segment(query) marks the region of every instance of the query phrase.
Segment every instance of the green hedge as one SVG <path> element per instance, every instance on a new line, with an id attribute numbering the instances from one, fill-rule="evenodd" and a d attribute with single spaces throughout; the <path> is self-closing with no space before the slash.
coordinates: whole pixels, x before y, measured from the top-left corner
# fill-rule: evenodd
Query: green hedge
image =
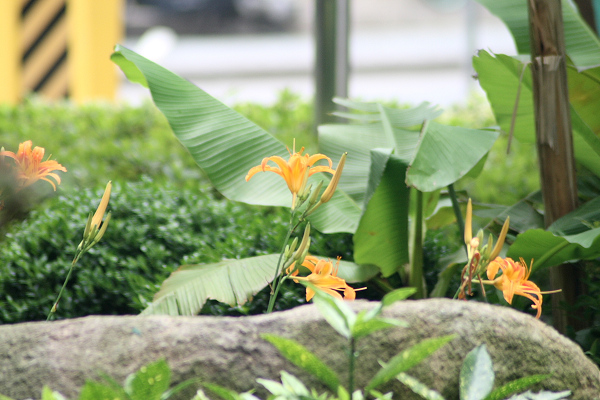
<path id="1" fill-rule="evenodd" d="M 57 315 L 62 318 L 99 314 L 137 314 L 148 304 L 164 279 L 181 264 L 216 262 L 226 258 L 242 258 L 278 252 L 286 233 L 289 209 L 251 206 L 228 201 L 219 197 L 209 187 L 196 190 L 181 189 L 171 185 L 159 185 L 145 179 L 136 183 L 115 184 L 109 207 L 112 215 L 108 230 L 100 243 L 82 258 L 76 267 L 65 294 L 60 303 Z M 32 211 L 27 219 L 13 226 L 1 245 L 0 260 L 0 321 L 9 323 L 44 319 L 65 278 L 76 247 L 79 243 L 88 213 L 97 207 L 102 191 L 83 190 L 62 193 L 42 208 Z M 315 231 L 311 248 L 313 252 L 334 258 L 339 254 L 351 261 L 351 236 L 344 234 L 324 236 Z M 222 305 L 218 310 L 213 304 L 208 313 L 254 313 L 262 311 L 260 302 L 233 311 Z M 294 288 L 291 294 L 285 297 L 280 307 L 285 308 L 302 303 L 302 288 Z"/>
<path id="2" fill-rule="evenodd" d="M 31 138 L 34 145 L 44 147 L 48 155 L 62 164 L 68 169 L 68 173 L 62 174 L 65 186 L 90 187 L 101 187 L 108 179 L 128 181 L 138 180 L 143 175 L 151 176 L 158 181 L 184 182 L 202 179 L 202 176 L 191 157 L 172 134 L 164 117 L 150 104 L 140 107 L 118 106 L 103 104 L 78 106 L 68 103 L 47 104 L 33 99 L 16 106 L 0 106 L 0 136 L 4 147 L 8 150 L 16 151 L 19 143 Z"/>
<path id="3" fill-rule="evenodd" d="M 31 97 L 18 106 L 0 105 L 0 145 L 11 151 L 16 151 L 20 142 L 31 139 L 34 146 L 44 147 L 46 152 L 68 169 L 68 173 L 62 175 L 65 186 L 88 187 L 102 187 L 107 180 L 136 181 L 142 176 L 150 176 L 155 182 L 167 182 L 192 188 L 205 181 L 202 173 L 192 158 L 174 136 L 164 116 L 150 102 L 138 107 L 100 103 L 78 106 L 67 102 L 47 103 Z M 246 103 L 236 107 L 241 112 L 256 123 L 290 145 L 294 137 L 313 152 L 317 149 L 312 131 L 312 106 L 289 92 L 282 92 L 278 101 L 271 107 Z M 257 155 L 257 162 L 266 155 Z"/>
<path id="4" fill-rule="evenodd" d="M 181 146 L 171 131 L 165 119 L 150 102 L 138 108 L 126 105 L 98 104 L 78 106 L 69 103 L 45 103 L 33 98 L 17 106 L 0 105 L 0 145 L 15 152 L 20 142 L 30 139 L 67 168 L 69 173 L 63 175 L 65 185 L 82 188 L 103 186 L 106 180 L 138 181 L 141 176 L 148 176 L 157 182 L 169 182 L 178 186 L 192 188 L 205 181 L 202 173 L 186 150 Z M 466 189 L 476 201 L 503 204 L 511 204 L 539 188 L 537 165 L 534 147 L 513 141 L 511 153 L 506 155 L 508 138 L 503 135 L 492 150 L 481 176 L 476 180 L 465 179 L 456 185 L 458 189 Z M 312 104 L 285 90 L 274 105 L 268 106 L 247 103 L 238 105 L 234 108 L 290 146 L 294 138 L 312 154 L 318 150 L 313 130 L 313 111 Z M 474 128 L 494 125 L 493 117 L 485 99 L 475 96 L 468 104 L 450 108 L 440 118 L 440 122 Z M 256 155 L 258 160 L 267 155 Z"/>

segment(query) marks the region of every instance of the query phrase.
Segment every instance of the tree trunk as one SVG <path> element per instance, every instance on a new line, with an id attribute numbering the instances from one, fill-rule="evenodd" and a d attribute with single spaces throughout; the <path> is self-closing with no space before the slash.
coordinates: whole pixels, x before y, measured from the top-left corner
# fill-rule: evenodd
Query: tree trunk
<path id="1" fill-rule="evenodd" d="M 566 57 L 561 5 L 561 0 L 528 0 L 531 46 L 531 64 L 532 68 L 537 148 L 540 168 L 542 192 L 545 210 L 545 222 L 546 228 L 557 219 L 576 209 L 578 205 L 569 100 L 566 73 Z M 577 263 L 553 267 L 550 272 L 551 282 L 553 289 L 562 289 L 562 293 L 552 296 L 553 324 L 560 332 L 565 333 L 568 325 L 580 329 L 582 321 L 572 312 L 566 312 L 563 302 L 568 306 L 573 306 L 583 288 L 583 270 Z"/>

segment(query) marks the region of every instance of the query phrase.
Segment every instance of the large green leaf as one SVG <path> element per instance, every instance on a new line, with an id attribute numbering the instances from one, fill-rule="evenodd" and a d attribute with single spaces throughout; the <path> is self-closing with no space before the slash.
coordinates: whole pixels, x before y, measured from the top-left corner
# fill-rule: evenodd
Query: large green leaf
<path id="1" fill-rule="evenodd" d="M 514 134 L 520 141 L 535 143 L 535 124 L 533 102 L 531 74 L 529 67 L 523 72 L 524 63 L 517 59 L 506 55 L 498 54 L 494 55 L 484 50 L 480 50 L 473 58 L 473 67 L 477 73 L 478 79 L 488 98 L 497 122 L 503 131 L 510 132 L 511 124 L 521 75 L 523 75 L 521 92 L 515 119 Z"/>
<path id="2" fill-rule="evenodd" d="M 583 259 L 592 259 L 600 257 L 600 228 L 595 228 L 577 234 L 564 236 L 559 236 L 551 232 L 540 229 L 535 229 L 529 230 L 517 236 L 516 240 L 511 246 L 507 253 L 507 257 L 515 259 L 522 257 L 527 263 L 531 260 L 534 260 L 534 270 L 541 268 L 562 264 L 568 261 Z"/>
<path id="3" fill-rule="evenodd" d="M 273 278 L 279 257 L 278 253 L 237 260 L 227 260 L 212 264 L 186 265 L 182 266 L 163 282 L 161 289 L 155 296 L 154 300 L 141 314 L 146 315 L 157 314 L 178 315 L 197 315 L 208 298 L 232 305 L 242 305 L 252 296 L 265 287 Z M 347 261 L 340 261 L 338 275 L 349 282 L 366 281 L 375 275 L 379 271 L 374 267 L 363 267 Z"/>
<path id="4" fill-rule="evenodd" d="M 571 112 L 574 151 L 576 159 L 583 165 L 598 176 L 600 176 L 600 141 L 591 128 L 600 129 L 600 122 L 592 109 L 594 106 L 596 110 L 600 107 L 600 97 L 598 93 L 600 82 L 596 77 L 596 69 L 587 74 L 585 72 L 579 73 L 572 68 L 569 68 L 569 86 L 570 98 L 572 103 Z M 479 51 L 478 55 L 473 59 L 473 64 L 482 87 L 486 92 L 498 123 L 504 132 L 510 132 L 512 119 L 515 108 L 516 95 L 524 65 L 520 60 L 504 55 L 492 55 L 485 51 Z M 514 126 L 514 136 L 521 141 L 531 143 L 535 142 L 535 124 L 531 73 L 527 66 L 521 84 L 521 91 Z M 586 116 L 591 122 L 584 121 L 581 115 Z"/>
<path id="5" fill-rule="evenodd" d="M 497 137 L 497 132 L 473 130 L 430 123 L 422 141 L 421 129 L 424 122 L 438 116 L 440 111 L 426 103 L 410 109 L 394 109 L 378 104 L 336 99 L 338 103 L 348 108 L 351 112 L 335 113 L 353 122 L 346 125 L 338 124 L 319 126 L 319 142 L 323 153 L 333 154 L 347 148 L 348 152 L 347 166 L 344 170 L 345 181 L 338 186 L 359 204 L 363 204 L 363 213 L 354 237 L 355 251 L 355 260 L 360 264 L 380 266 L 385 277 L 391 275 L 408 261 L 408 192 L 402 182 L 407 180 L 423 191 L 434 191 L 451 183 L 468 173 L 485 155 Z M 407 175 L 406 166 L 412 161 L 413 165 Z"/>
<path id="6" fill-rule="evenodd" d="M 322 152 L 326 154 L 336 154 L 342 151 L 348 151 L 348 156 L 344 172 L 344 179 L 340 182 L 338 187 L 353 198 L 359 204 L 364 204 L 369 178 L 371 159 L 370 149 L 394 149 L 394 154 L 403 159 L 408 163 L 412 158 L 419 139 L 419 131 L 406 129 L 422 124 L 424 120 L 432 119 L 439 115 L 440 111 L 426 103 L 420 105 L 414 108 L 404 109 L 394 109 L 382 106 L 376 103 L 366 103 L 347 100 L 336 99 L 337 102 L 353 111 L 352 113 L 337 113 L 336 115 L 350 119 L 351 124 L 340 124 L 324 125 L 319 127 L 319 145 Z"/>
<path id="7" fill-rule="evenodd" d="M 126 48 L 118 45 L 111 58 L 123 71 L 130 80 L 143 84 L 150 89 L 153 100 L 158 108 L 166 117 L 175 135 L 206 174 L 216 189 L 229 199 L 254 204 L 290 207 L 291 203 L 291 196 L 285 184 L 278 175 L 270 173 L 259 173 L 246 183 L 244 178 L 251 167 L 258 165 L 264 157 L 276 155 L 287 158 L 287 151 L 284 145 L 258 126 L 211 96 L 188 81 Z M 315 227 L 324 232 L 354 232 L 357 226 L 361 209 L 349 197 L 340 192 L 335 194 L 332 200 L 315 212 L 311 218 Z M 328 182 L 330 178 L 324 174 L 316 174 L 312 180 L 322 179 Z M 328 154 L 334 158 L 341 156 L 344 150 Z"/>
<path id="8" fill-rule="evenodd" d="M 520 234 L 507 252 L 507 256 L 514 258 L 522 257 L 527 261 L 534 259 L 534 269 L 556 265 L 569 261 L 579 259 L 592 259 L 600 256 L 600 205 L 600 198 L 594 198 L 572 212 L 555 221 L 547 230 L 539 229 L 532 229 Z"/>
<path id="9" fill-rule="evenodd" d="M 335 113 L 337 115 L 351 120 L 355 124 L 343 125 L 327 125 L 319 127 L 320 146 L 323 151 L 332 152 L 341 151 L 340 144 L 351 147 L 353 169 L 350 173 L 352 186 L 348 188 L 341 187 L 358 201 L 363 200 L 366 186 L 369 180 L 368 172 L 371 159 L 368 151 L 381 148 L 393 149 L 394 155 L 411 166 L 407 174 L 407 182 L 422 191 L 430 192 L 446 186 L 468 173 L 487 153 L 498 136 L 498 132 L 461 128 L 429 123 L 423 135 L 420 131 L 423 123 L 438 116 L 441 112 L 425 103 L 410 109 L 394 109 L 377 104 L 335 99 L 338 103 L 350 109 L 353 113 Z"/>
<path id="10" fill-rule="evenodd" d="M 569 99 L 572 106 L 577 112 L 579 116 L 589 127 L 596 135 L 600 135 L 600 113 L 597 112 L 600 101 L 600 67 L 588 69 L 580 72 L 572 65 L 567 65 L 567 77 L 569 89 Z"/>
<path id="11" fill-rule="evenodd" d="M 266 255 L 239 260 L 227 260 L 212 264 L 188 265 L 182 266 L 163 282 L 160 291 L 156 294 L 153 302 L 142 313 L 143 315 L 156 314 L 181 315 L 196 315 L 208 299 L 213 299 L 231 305 L 243 305 L 249 297 L 255 294 L 262 289 L 273 279 L 279 255 Z"/>
<path id="12" fill-rule="evenodd" d="M 573 1 L 563 1 L 562 5 L 565 41 L 567 54 L 579 68 L 600 65 L 600 42 L 598 38 L 581 17 Z M 529 20 L 527 2 L 520 0 L 476 0 L 498 17 L 507 25 L 513 36 L 519 54 L 530 54 Z"/>
<path id="13" fill-rule="evenodd" d="M 423 192 L 430 192 L 448 186 L 467 174 L 489 151 L 499 135 L 496 131 L 479 130 L 448 126 L 430 122 L 427 126 L 406 175 L 406 183 Z"/>
<path id="14" fill-rule="evenodd" d="M 596 228 L 600 226 L 600 197 L 596 197 L 581 206 L 572 212 L 558 219 L 548 227 L 548 230 L 558 235 L 572 235 L 584 232 L 590 229 Z"/>
<path id="15" fill-rule="evenodd" d="M 406 165 L 387 151 L 379 150 L 373 150 L 371 167 L 372 177 L 371 181 L 377 181 L 377 184 L 370 185 L 368 203 L 358 228 L 354 236 L 354 258 L 358 264 L 376 265 L 381 269 L 382 275 L 386 277 L 391 275 L 409 261 L 408 247 L 408 224 L 409 190 L 402 182 L 406 172 Z M 377 189 L 371 194 L 372 189 Z"/>
<path id="16" fill-rule="evenodd" d="M 515 231 L 521 233 L 529 229 L 533 229 L 544 228 L 544 223 L 543 216 L 533 205 L 530 199 L 532 195 L 527 197 L 510 206 L 494 205 L 484 205 L 478 204 L 474 205 L 474 209 L 473 213 L 474 217 L 474 222 L 481 218 L 488 224 L 491 219 L 495 223 L 501 226 L 508 217 L 510 217 L 510 227 L 511 231 Z M 538 192 L 533 195 L 537 196 Z"/>

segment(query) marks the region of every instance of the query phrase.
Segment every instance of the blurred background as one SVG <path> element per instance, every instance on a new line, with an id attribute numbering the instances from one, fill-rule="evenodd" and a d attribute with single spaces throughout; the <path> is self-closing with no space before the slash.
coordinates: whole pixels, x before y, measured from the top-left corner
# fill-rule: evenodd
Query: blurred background
<path id="1" fill-rule="evenodd" d="M 16 103 L 32 91 L 51 99 L 68 97 L 78 102 L 101 99 L 119 99 L 136 106 L 148 98 L 147 89 L 126 82 L 109 58 L 116 43 L 123 44 L 193 82 L 201 88 L 229 105 L 241 102 L 273 103 L 284 88 L 307 99 L 315 98 L 319 110 L 319 99 L 337 96 L 366 100 L 387 100 L 405 103 L 416 103 L 427 100 L 444 106 L 464 101 L 478 85 L 472 77 L 471 58 L 479 48 L 498 53 L 515 54 L 513 40 L 504 24 L 472 0 L 108 0 L 100 2 L 89 0 L 8 0 L 0 2 L 0 49 L 5 61 L 0 66 L 0 79 L 6 83 L 0 90 L 0 102 Z M 334 77 L 328 67 L 334 65 L 341 71 Z M 337 48 L 327 39 L 327 35 L 339 44 Z"/>
<path id="2" fill-rule="evenodd" d="M 125 37 L 123 44 L 193 82 L 207 92 L 227 104 L 249 101 L 270 104 L 276 100 L 280 91 L 286 88 L 308 99 L 315 95 L 315 29 L 316 1 L 308 0 L 127 0 L 125 7 Z M 465 101 L 478 86 L 472 76 L 471 59 L 477 49 L 487 49 L 499 53 L 515 54 L 514 45 L 506 26 L 478 4 L 469 0 L 349 0 L 348 97 L 366 100 L 393 100 L 404 103 L 432 102 L 445 106 Z M 132 104 L 138 104 L 148 97 L 147 90 L 121 79 L 117 97 Z"/>

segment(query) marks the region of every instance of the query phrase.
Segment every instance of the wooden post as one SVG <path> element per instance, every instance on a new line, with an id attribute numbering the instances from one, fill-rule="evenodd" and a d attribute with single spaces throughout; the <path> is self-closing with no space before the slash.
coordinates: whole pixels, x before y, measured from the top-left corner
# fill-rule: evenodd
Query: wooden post
<path id="1" fill-rule="evenodd" d="M 561 0 L 528 0 L 531 46 L 531 54 L 537 151 L 539 160 L 542 192 L 545 210 L 545 225 L 549 226 L 552 222 L 577 208 L 578 204 L 567 79 L 566 72 L 566 57 L 561 4 Z M 568 325 L 578 328 L 581 324 L 573 313 L 567 313 L 561 305 L 561 301 L 572 306 L 581 292 L 583 284 L 583 271 L 578 265 L 571 264 L 553 267 L 550 272 L 552 289 L 562 289 L 562 293 L 552 296 L 554 327 L 564 334 Z"/>

